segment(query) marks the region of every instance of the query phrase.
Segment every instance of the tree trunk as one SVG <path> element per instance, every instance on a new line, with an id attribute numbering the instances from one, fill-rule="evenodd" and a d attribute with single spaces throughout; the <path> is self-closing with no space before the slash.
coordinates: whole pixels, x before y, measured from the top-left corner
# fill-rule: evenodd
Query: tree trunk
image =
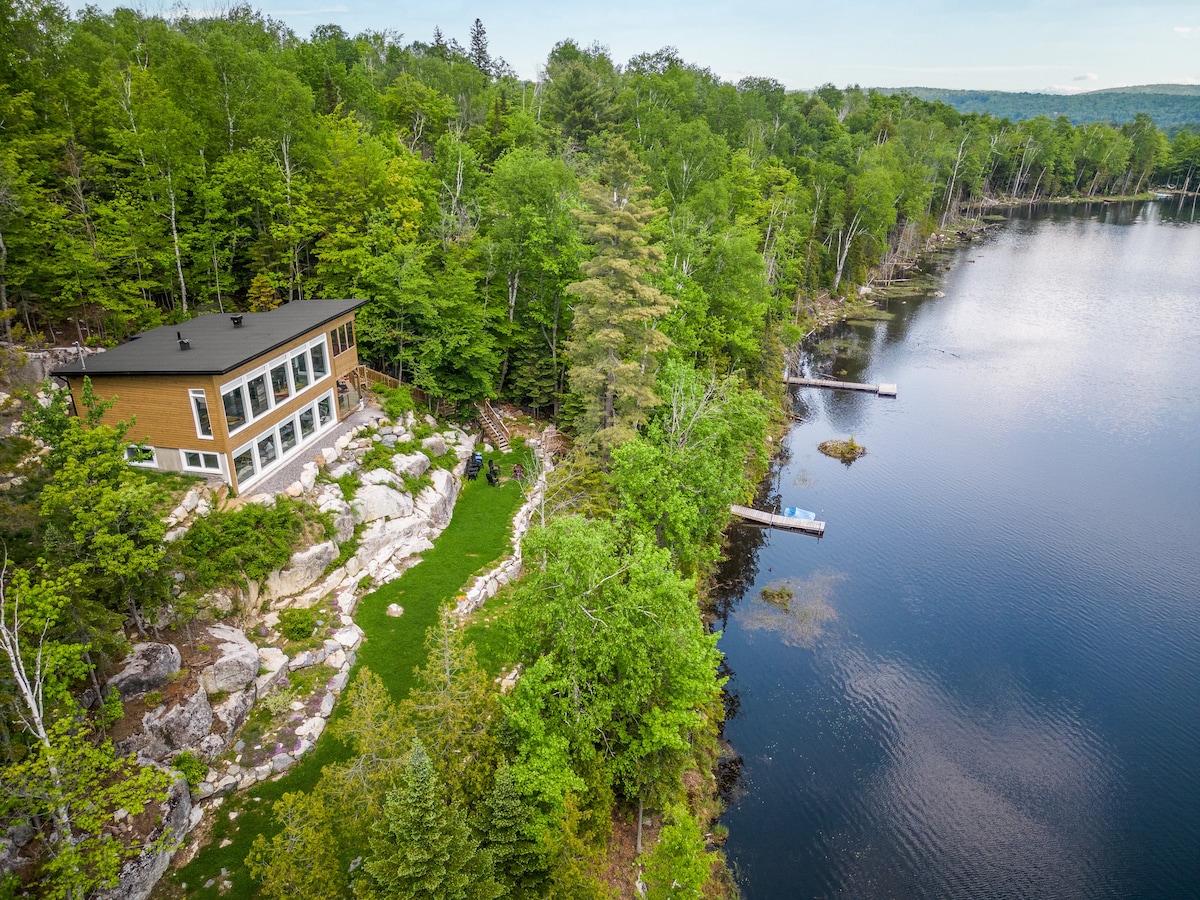
<path id="1" fill-rule="evenodd" d="M 0 316 L 5 340 L 11 344 L 12 338 L 9 307 L 6 283 L 6 271 L 8 251 L 3 238 L 3 232 L 0 230 Z"/>
<path id="2" fill-rule="evenodd" d="M 181 292 L 182 313 L 186 319 L 188 313 L 188 302 L 186 284 L 182 267 L 180 244 L 177 223 L 176 196 L 171 172 L 167 170 L 167 191 L 170 202 L 170 220 L 177 271 Z"/>

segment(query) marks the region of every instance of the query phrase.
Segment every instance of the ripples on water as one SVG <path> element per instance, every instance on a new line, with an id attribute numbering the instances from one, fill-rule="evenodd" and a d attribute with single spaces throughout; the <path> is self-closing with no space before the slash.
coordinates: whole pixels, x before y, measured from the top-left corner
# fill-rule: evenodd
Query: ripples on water
<path id="1" fill-rule="evenodd" d="M 890 304 L 894 321 L 844 329 L 823 360 L 861 380 L 898 382 L 899 399 L 807 390 L 796 396 L 799 421 L 764 491 L 765 501 L 814 509 L 829 524 L 825 540 L 757 531 L 735 540 L 726 574 L 724 649 L 737 698 L 726 734 L 744 759 L 740 789 L 727 815 L 729 851 L 749 900 L 783 897 L 1200 897 L 1200 562 L 1200 226 L 1172 223 L 1159 206 L 1139 204 L 1019 216 L 985 242 L 962 251 L 944 280 L 945 299 Z M 831 571 L 846 576 L 827 583 L 823 600 L 836 614 L 813 639 L 792 647 L 778 628 L 761 628 L 764 586 L 808 581 Z M 819 441 L 853 434 L 870 452 L 849 469 L 816 453 Z"/>

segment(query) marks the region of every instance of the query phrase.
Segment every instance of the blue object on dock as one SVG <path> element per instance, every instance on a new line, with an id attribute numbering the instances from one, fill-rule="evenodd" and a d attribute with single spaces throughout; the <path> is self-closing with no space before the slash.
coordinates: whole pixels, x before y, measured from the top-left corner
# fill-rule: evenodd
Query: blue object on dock
<path id="1" fill-rule="evenodd" d="M 787 517 L 804 519 L 809 520 L 816 520 L 816 513 L 811 511 L 802 509 L 797 507 L 787 507 L 783 509 L 783 515 Z"/>

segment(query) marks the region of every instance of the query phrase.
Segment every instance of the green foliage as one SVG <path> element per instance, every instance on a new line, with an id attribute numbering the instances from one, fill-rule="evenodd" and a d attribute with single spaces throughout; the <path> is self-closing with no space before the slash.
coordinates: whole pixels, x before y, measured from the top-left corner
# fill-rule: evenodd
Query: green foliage
<path id="1" fill-rule="evenodd" d="M 291 608 L 280 612 L 280 631 L 287 640 L 298 641 L 306 640 L 311 637 L 316 627 L 316 612 L 311 608 Z"/>
<path id="2" fill-rule="evenodd" d="M 124 706 L 119 693 L 116 689 L 112 688 L 105 695 L 101 705 L 99 720 L 102 728 L 107 728 L 124 717 Z"/>
<path id="3" fill-rule="evenodd" d="M 507 706 L 519 749 L 513 772 L 522 791 L 537 794 L 552 808 L 560 808 L 571 777 L 586 777 L 593 759 L 602 766 L 598 784 L 612 783 L 625 799 L 674 797 L 680 789 L 680 777 L 695 735 L 712 724 L 711 715 L 719 694 L 716 637 L 706 633 L 697 608 L 693 585 L 676 574 L 667 551 L 654 549 L 637 539 L 627 545 L 614 524 L 565 516 L 529 533 L 525 543 L 525 558 L 539 563 L 517 586 L 517 632 L 523 637 L 523 658 L 538 660 L 521 678 Z"/>
<path id="4" fill-rule="evenodd" d="M 207 774 L 208 766 L 204 761 L 191 751 L 185 751 L 174 757 L 171 764 L 173 768 L 180 772 L 186 780 L 190 789 L 195 790 L 203 781 Z"/>
<path id="5" fill-rule="evenodd" d="M 297 698 L 294 692 L 278 690 L 262 699 L 261 703 L 264 710 L 271 716 L 278 716 L 289 710 L 292 702 Z"/>
<path id="6" fill-rule="evenodd" d="M 190 582 L 201 590 L 209 590 L 219 586 L 242 587 L 248 582 L 259 583 L 273 570 L 286 564 L 305 530 L 308 515 L 305 505 L 280 496 L 272 506 L 250 503 L 232 511 L 217 510 L 197 520 L 178 544 L 180 557 L 188 571 Z"/>
<path id="7" fill-rule="evenodd" d="M 148 709 L 153 709 L 162 705 L 163 699 L 162 693 L 158 691 L 149 691 L 144 696 L 144 701 Z"/>
<path id="8" fill-rule="evenodd" d="M 394 422 L 402 422 L 408 412 L 415 411 L 416 406 L 412 396 L 410 387 L 406 385 L 399 385 L 394 388 L 379 386 L 373 389 L 383 399 L 382 407 L 387 417 Z"/>
<path id="9" fill-rule="evenodd" d="M 356 471 L 350 471 L 336 480 L 341 490 L 344 500 L 349 503 L 354 497 L 356 492 L 362 485 L 361 479 Z"/>
<path id="10" fill-rule="evenodd" d="M 337 855 L 336 825 L 329 799 L 314 793 L 286 793 L 275 803 L 275 814 L 283 829 L 270 837 L 258 834 L 246 862 L 251 877 L 260 883 L 262 894 L 271 900 L 293 900 L 300 897 L 341 897 L 347 895 L 347 879 L 343 873 L 345 868 Z"/>
<path id="11" fill-rule="evenodd" d="M 667 822 L 661 830 L 656 844 L 646 857 L 645 866 L 646 900 L 700 900 L 710 879 L 714 855 L 706 852 L 705 840 L 698 823 L 685 807 L 677 805 L 668 810 Z"/>
<path id="12" fill-rule="evenodd" d="M 682 572 L 694 574 L 714 562 L 730 505 L 741 500 L 752 488 L 746 473 L 756 471 L 751 454 L 764 454 L 767 412 L 761 396 L 745 390 L 736 376 L 723 379 L 707 378 L 685 366 L 671 362 L 663 371 L 659 384 L 667 403 L 656 413 L 645 433 L 625 443 L 614 453 L 612 480 L 618 500 L 617 520 L 626 527 L 637 530 L 659 546 L 669 549 Z"/>
<path id="13" fill-rule="evenodd" d="M 493 900 L 501 895 L 501 889 L 492 876 L 492 855 L 480 847 L 468 828 L 465 813 L 458 806 L 446 804 L 433 766 L 422 744 L 414 740 L 398 789 L 388 794 L 382 818 L 372 830 L 369 852 L 362 866 L 362 876 L 356 884 L 356 895 L 371 900 L 386 898 L 402 900 L 436 897 L 446 900 Z"/>
<path id="14" fill-rule="evenodd" d="M 548 876 L 548 867 L 541 844 L 533 830 L 531 810 L 518 792 L 511 770 L 506 766 L 501 766 L 496 772 L 492 793 L 484 801 L 476 830 L 482 836 L 483 847 L 492 854 L 495 877 L 504 889 L 501 896 L 518 900 L 543 896 Z"/>

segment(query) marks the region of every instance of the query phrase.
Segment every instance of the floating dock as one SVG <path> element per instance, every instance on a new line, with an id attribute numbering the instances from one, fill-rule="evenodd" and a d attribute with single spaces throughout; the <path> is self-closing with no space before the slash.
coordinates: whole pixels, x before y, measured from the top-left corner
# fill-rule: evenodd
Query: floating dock
<path id="1" fill-rule="evenodd" d="M 734 505 L 731 509 L 731 513 L 749 522 L 775 528 L 807 534 L 819 537 L 823 536 L 826 526 L 826 522 L 774 514 L 744 506 Z"/>
<path id="2" fill-rule="evenodd" d="M 785 377 L 785 382 L 789 385 L 860 391 L 874 393 L 880 396 L 897 397 L 897 386 L 893 384 L 882 383 L 878 384 L 871 384 L 844 382 L 834 380 L 799 377 Z"/>

